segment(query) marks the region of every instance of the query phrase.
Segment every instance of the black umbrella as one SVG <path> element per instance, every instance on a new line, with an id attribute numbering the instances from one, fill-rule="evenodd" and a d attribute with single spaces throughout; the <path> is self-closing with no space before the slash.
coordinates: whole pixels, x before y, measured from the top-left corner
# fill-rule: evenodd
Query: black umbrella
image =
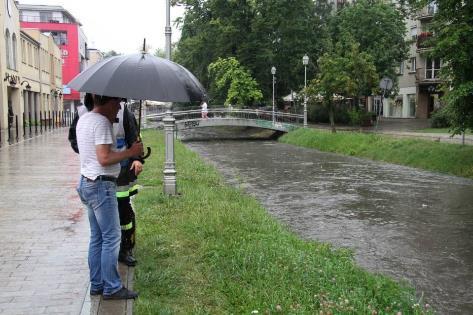
<path id="1" fill-rule="evenodd" d="M 114 97 L 119 97 L 143 100 L 151 100 L 169 102 L 183 102 L 198 101 L 202 100 L 205 94 L 205 90 L 192 73 L 182 66 L 169 60 L 151 55 L 147 53 L 140 53 L 136 54 L 117 56 L 108 58 L 98 63 L 87 69 L 74 78 L 69 84 L 70 87 L 79 91 Z"/>
<path id="2" fill-rule="evenodd" d="M 106 96 L 127 98 L 140 100 L 139 127 L 141 129 L 141 100 L 151 100 L 167 102 L 180 102 L 201 101 L 205 96 L 205 90 L 192 73 L 182 66 L 169 60 L 151 55 L 147 53 L 137 53 L 139 54 L 124 55 L 107 58 L 87 69 L 75 77 L 68 85 L 75 90 Z M 150 153 L 150 148 L 148 147 L 148 153 L 142 158 L 146 158 Z"/>

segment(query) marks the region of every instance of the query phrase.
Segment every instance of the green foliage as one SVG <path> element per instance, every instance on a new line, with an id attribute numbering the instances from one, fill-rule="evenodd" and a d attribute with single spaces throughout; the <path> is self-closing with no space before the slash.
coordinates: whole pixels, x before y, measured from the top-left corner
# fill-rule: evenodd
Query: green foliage
<path id="1" fill-rule="evenodd" d="M 362 122 L 363 118 L 363 114 L 362 111 L 354 108 L 354 109 L 349 110 L 348 113 L 350 120 L 350 124 L 354 126 L 360 126 Z"/>
<path id="2" fill-rule="evenodd" d="M 405 0 L 415 8 L 420 9 L 426 5 L 435 3 L 438 8 L 438 12 L 434 15 L 433 22 L 428 26 L 434 35 L 430 42 L 433 46 L 430 56 L 434 58 L 440 58 L 443 64 L 441 74 L 442 78 L 447 82 L 443 85 L 444 97 L 452 126 L 452 130 L 454 134 L 459 134 L 468 129 L 473 128 L 473 38 L 473 25 L 472 21 L 473 11 L 473 1 L 437 0 Z"/>
<path id="3" fill-rule="evenodd" d="M 424 309 L 412 307 L 416 302 L 413 290 L 384 276 L 368 273 L 354 263 L 352 253 L 345 249 L 335 249 L 327 244 L 300 239 L 272 217 L 255 199 L 245 194 L 241 190 L 227 186 L 214 168 L 205 162 L 195 153 L 185 148 L 180 142 L 176 142 L 176 164 L 179 176 L 179 197 L 163 196 L 161 175 L 164 156 L 163 134 L 148 130 L 143 132 L 144 142 L 152 147 L 154 154 L 146 161 L 146 169 L 140 179 L 144 187 L 134 200 L 140 224 L 136 254 L 140 263 L 135 269 L 135 287 L 140 293 L 140 297 L 135 301 L 134 310 L 137 314 L 249 314 L 253 312 L 273 314 L 279 312 L 286 314 L 360 314 L 385 313 L 422 314 Z"/>
<path id="4" fill-rule="evenodd" d="M 395 4 L 386 1 L 378 0 L 359 0 L 352 5 L 346 6 L 337 14 L 331 22 L 332 38 L 335 39 L 349 35 L 359 44 L 359 50 L 371 56 L 379 78 L 386 76 L 396 80 L 397 76 L 395 72 L 396 66 L 408 57 L 408 44 L 403 37 L 406 35 L 405 16 L 402 11 L 396 8 Z M 367 88 L 362 95 L 369 95 L 370 87 Z"/>
<path id="5" fill-rule="evenodd" d="M 257 82 L 252 77 L 249 71 L 240 65 L 240 63 L 235 58 L 231 57 L 225 59 L 219 58 L 213 63 L 209 65 L 208 69 L 210 78 L 212 78 L 217 92 L 223 92 L 226 94 L 225 105 L 234 105 L 237 107 L 250 106 L 262 99 L 262 93 L 259 88 Z"/>
<path id="6" fill-rule="evenodd" d="M 385 135 L 350 132 L 340 132 L 336 134 L 310 129 L 301 129 L 289 133 L 280 138 L 282 142 L 316 149 L 324 151 L 356 156 L 403 165 L 465 177 L 473 178 L 473 146 L 464 146 L 457 144 L 448 144 L 425 140 L 405 139 L 399 139 Z"/>
<path id="7" fill-rule="evenodd" d="M 165 58 L 166 54 L 165 50 L 161 48 L 157 48 L 154 52 L 154 56 L 161 57 L 161 58 Z"/>
<path id="8" fill-rule="evenodd" d="M 308 106 L 308 121 L 316 123 L 330 123 L 329 109 L 320 102 L 315 103 L 311 103 L 311 106 Z M 333 112 L 334 118 L 334 123 L 341 124 L 347 124 L 351 121 L 347 109 L 345 105 L 334 104 Z"/>
<path id="9" fill-rule="evenodd" d="M 451 120 L 454 133 L 460 133 L 464 131 L 468 128 L 473 128 L 473 39 L 471 35 L 473 32 L 473 25 L 472 21 L 473 11 L 473 1 L 465 1 L 440 0 L 436 2 L 439 9 L 432 24 L 432 29 L 435 35 L 433 38 L 434 48 L 432 55 L 441 59 L 443 63 L 442 76 L 449 83 L 444 86 L 445 96 L 444 98 L 447 103 L 448 110 Z"/>
<path id="10" fill-rule="evenodd" d="M 443 107 L 443 108 L 436 110 L 433 112 L 431 117 L 430 122 L 432 128 L 447 128 L 451 126 L 451 118 L 449 114 L 449 112 L 447 108 Z"/>
<path id="11" fill-rule="evenodd" d="M 279 0 L 238 1 L 210 0 L 206 1 L 188 0 L 175 1 L 187 9 L 184 17 L 178 21 L 182 28 L 181 38 L 178 44 L 178 50 L 176 54 L 176 61 L 189 69 L 200 79 L 204 86 L 209 87 L 211 79 L 207 71 L 208 66 L 219 58 L 235 57 L 242 65 L 251 72 L 261 88 L 266 99 L 271 99 L 272 91 L 272 77 L 270 71 L 271 66 L 275 66 L 277 70 L 277 95 L 285 95 L 291 90 L 299 90 L 304 81 L 304 68 L 302 64 L 302 57 L 306 52 L 314 62 L 322 52 L 326 36 L 326 29 L 324 25 L 331 8 L 326 0 L 319 1 L 315 3 L 311 0 Z M 313 64 L 309 64 L 308 71 L 308 77 L 313 76 L 314 68 Z M 209 97 L 215 98 L 214 94 Z"/>
<path id="12" fill-rule="evenodd" d="M 334 121 L 333 104 L 338 101 L 344 98 L 349 97 L 357 99 L 365 90 L 371 90 L 375 86 L 377 79 L 376 70 L 370 55 L 364 52 L 360 52 L 358 43 L 353 40 L 348 34 L 340 39 L 336 44 L 334 50 L 326 53 L 319 59 L 318 63 L 320 71 L 317 75 L 317 79 L 310 81 L 307 91 L 310 98 L 315 101 L 321 100 L 328 109 L 331 124 L 334 131 Z"/>

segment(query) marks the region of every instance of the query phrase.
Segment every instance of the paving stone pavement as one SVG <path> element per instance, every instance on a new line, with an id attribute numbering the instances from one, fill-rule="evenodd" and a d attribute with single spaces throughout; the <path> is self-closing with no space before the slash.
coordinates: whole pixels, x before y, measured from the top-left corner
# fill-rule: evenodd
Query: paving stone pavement
<path id="1" fill-rule="evenodd" d="M 89 234 L 89 228 L 87 216 L 75 190 L 79 174 L 79 165 L 78 156 L 72 151 L 67 140 L 67 127 L 49 132 L 16 144 L 0 147 L 0 189 L 2 196 L 0 203 L 0 314 L 132 314 L 132 301 L 104 301 L 99 297 L 90 297 L 88 293 L 89 287 L 87 257 Z M 133 274 L 132 269 L 120 265 L 120 272 L 125 285 L 132 287 Z"/>

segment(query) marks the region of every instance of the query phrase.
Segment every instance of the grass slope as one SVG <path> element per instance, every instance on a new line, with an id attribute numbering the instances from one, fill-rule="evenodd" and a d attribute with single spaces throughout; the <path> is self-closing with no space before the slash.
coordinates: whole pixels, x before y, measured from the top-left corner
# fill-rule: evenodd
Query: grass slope
<path id="1" fill-rule="evenodd" d="M 396 138 L 392 136 L 368 133 L 350 132 L 338 132 L 334 134 L 329 132 L 311 129 L 305 129 L 301 128 L 285 135 L 280 138 L 281 142 L 320 150 L 361 157 L 403 165 L 465 177 L 473 178 L 473 146 L 464 146 L 456 144 L 449 144 L 417 139 Z"/>
<path id="2" fill-rule="evenodd" d="M 275 313 L 290 314 L 395 314 L 421 314 L 425 311 L 416 303 L 412 289 L 383 276 L 370 274 L 354 264 L 351 251 L 345 250 L 336 250 L 327 244 L 302 240 L 270 216 L 256 200 L 237 189 L 225 185 L 219 173 L 211 166 L 203 162 L 198 155 L 176 142 L 176 157 L 179 197 L 167 197 L 162 194 L 162 173 L 164 154 L 163 134 L 153 131 L 144 131 L 145 144 L 153 148 L 153 155 L 146 161 L 145 170 L 140 180 L 144 187 L 134 200 L 137 211 L 137 248 L 136 253 L 139 263 L 135 271 L 135 287 L 141 294 L 135 305 L 135 314 L 256 314 L 271 314 Z"/>

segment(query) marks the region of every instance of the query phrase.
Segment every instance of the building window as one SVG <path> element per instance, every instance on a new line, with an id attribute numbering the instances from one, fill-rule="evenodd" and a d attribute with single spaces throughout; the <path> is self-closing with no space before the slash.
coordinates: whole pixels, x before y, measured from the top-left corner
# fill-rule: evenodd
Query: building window
<path id="1" fill-rule="evenodd" d="M 411 26 L 411 38 L 412 40 L 416 40 L 417 38 L 417 26 L 413 26 L 412 28 Z"/>
<path id="2" fill-rule="evenodd" d="M 438 11 L 438 7 L 436 2 L 432 2 L 428 4 L 427 9 L 429 15 L 433 15 L 437 13 Z"/>
<path id="3" fill-rule="evenodd" d="M 53 38 L 55 43 L 59 46 L 64 45 L 68 45 L 67 32 L 51 32 L 51 34 Z"/>
<path id="4" fill-rule="evenodd" d="M 28 46 L 28 65 L 32 66 L 33 64 L 33 49 L 32 44 L 29 43 Z"/>
<path id="5" fill-rule="evenodd" d="M 411 73 L 416 72 L 416 57 L 411 57 L 410 60 L 410 68 L 409 72 Z"/>
<path id="6" fill-rule="evenodd" d="M 17 70 L 17 40 L 16 35 L 17 34 L 13 33 L 12 38 L 12 68 L 15 70 Z"/>
<path id="7" fill-rule="evenodd" d="M 10 69 L 11 69 L 11 42 L 10 33 L 8 29 L 7 29 L 5 33 L 5 40 L 6 46 L 5 44 L 6 54 L 7 68 Z"/>
<path id="8" fill-rule="evenodd" d="M 39 67 L 39 51 L 38 47 L 35 46 L 34 49 L 34 66 L 37 70 Z"/>
<path id="9" fill-rule="evenodd" d="M 21 42 L 22 59 L 22 63 L 26 64 L 26 41 L 22 39 Z"/>
<path id="10" fill-rule="evenodd" d="M 408 94 L 407 97 L 409 109 L 409 116 L 411 117 L 415 117 L 416 113 L 416 94 Z"/>
<path id="11" fill-rule="evenodd" d="M 397 74 L 401 75 L 404 74 L 404 61 L 402 61 L 402 63 L 401 61 L 397 70 Z"/>
<path id="12" fill-rule="evenodd" d="M 430 58 L 430 57 L 426 59 L 426 69 L 425 78 L 428 79 L 435 79 L 439 78 L 440 70 L 440 59 L 438 58 Z"/>
<path id="13" fill-rule="evenodd" d="M 42 11 L 40 13 L 40 22 L 50 22 L 52 19 L 52 12 Z"/>

